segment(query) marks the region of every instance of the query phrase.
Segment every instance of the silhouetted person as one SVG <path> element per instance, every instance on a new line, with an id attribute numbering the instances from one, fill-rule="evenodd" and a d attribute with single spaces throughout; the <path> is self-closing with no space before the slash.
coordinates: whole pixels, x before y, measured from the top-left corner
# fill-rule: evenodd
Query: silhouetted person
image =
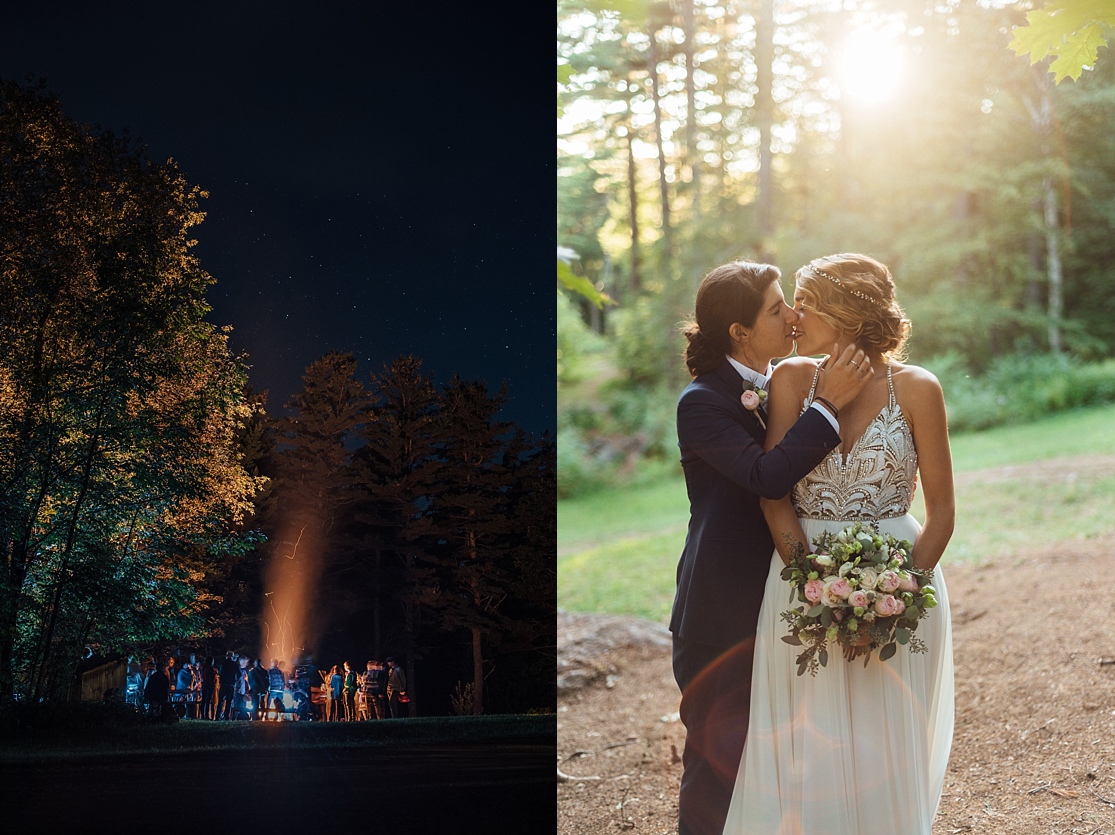
<path id="1" fill-rule="evenodd" d="M 279 665 L 279 659 L 273 659 L 271 667 L 268 669 L 269 685 L 268 697 L 271 702 L 278 700 L 281 702 L 287 685 L 287 680 L 286 675 Z"/>
<path id="2" fill-rule="evenodd" d="M 220 665 L 218 690 L 219 694 L 218 709 L 218 718 L 227 720 L 232 718 L 232 711 L 239 671 L 239 666 L 234 652 L 229 650 Z"/>
<path id="3" fill-rule="evenodd" d="M 260 720 L 264 716 L 267 706 L 267 700 L 270 682 L 267 670 L 263 667 L 261 659 L 256 658 L 249 674 L 249 691 L 252 702 L 251 719 Z"/>
<path id="4" fill-rule="evenodd" d="M 200 710 L 199 715 L 201 719 L 210 720 L 216 718 L 214 714 L 215 710 L 215 700 L 218 675 L 215 657 L 208 657 L 202 662 L 200 670 L 201 685 L 200 690 Z"/>
<path id="5" fill-rule="evenodd" d="M 388 670 L 387 699 L 390 718 L 402 718 L 404 714 L 399 700 L 401 696 L 405 696 L 406 690 L 406 679 L 404 671 L 396 662 L 394 658 L 387 658 Z"/>
<path id="6" fill-rule="evenodd" d="M 163 716 L 167 711 L 169 701 L 170 689 L 169 679 L 164 671 L 157 663 L 148 678 L 144 688 L 144 700 L 149 704 L 149 712 L 156 716 Z"/>
<path id="7" fill-rule="evenodd" d="M 313 718 L 313 709 L 312 692 L 315 680 L 318 676 L 317 670 L 313 662 L 312 655 L 307 654 L 302 662 L 295 667 L 292 688 L 298 717 L 302 720 L 309 720 Z"/>
<path id="8" fill-rule="evenodd" d="M 238 661 L 238 667 L 235 682 L 235 693 L 230 718 L 235 719 L 250 715 L 250 698 L 249 667 L 250 659 L 246 656 L 239 656 Z"/>
<path id="9" fill-rule="evenodd" d="M 126 680 L 126 702 L 137 707 L 141 706 L 142 700 L 143 676 L 143 669 L 132 654 L 127 657 Z"/>
<path id="10" fill-rule="evenodd" d="M 364 677 L 362 689 L 365 703 L 366 714 L 369 719 L 383 719 L 379 703 L 379 698 L 382 692 L 380 676 L 381 670 L 377 661 L 369 660 L 366 665 L 366 671 Z"/>
<path id="11" fill-rule="evenodd" d="M 343 688 L 344 716 L 345 721 L 355 721 L 356 717 L 355 707 L 356 679 L 356 675 L 351 666 L 347 660 L 344 664 L 344 684 Z"/>

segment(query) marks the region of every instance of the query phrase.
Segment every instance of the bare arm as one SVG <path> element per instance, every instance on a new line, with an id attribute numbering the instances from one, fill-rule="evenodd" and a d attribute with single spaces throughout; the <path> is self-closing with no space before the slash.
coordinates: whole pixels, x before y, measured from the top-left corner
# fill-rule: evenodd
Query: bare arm
<path id="1" fill-rule="evenodd" d="M 937 565 L 953 533 L 955 521 L 955 502 L 951 455 L 943 393 L 939 383 L 933 375 L 919 368 L 909 367 L 909 371 L 916 372 L 905 386 L 903 410 L 913 435 L 925 505 L 925 523 L 914 547 L 913 560 L 915 568 L 932 569 Z"/>
<path id="2" fill-rule="evenodd" d="M 798 419 L 802 403 L 812 381 L 814 363 L 807 361 L 793 361 L 780 364 L 775 370 L 771 378 L 768 414 L 768 424 L 765 447 L 768 451 L 778 444 Z M 792 542 L 799 542 L 806 551 L 810 549 L 788 494 L 778 499 L 761 498 L 760 504 L 778 551 L 784 562 L 788 562 L 794 547 Z"/>

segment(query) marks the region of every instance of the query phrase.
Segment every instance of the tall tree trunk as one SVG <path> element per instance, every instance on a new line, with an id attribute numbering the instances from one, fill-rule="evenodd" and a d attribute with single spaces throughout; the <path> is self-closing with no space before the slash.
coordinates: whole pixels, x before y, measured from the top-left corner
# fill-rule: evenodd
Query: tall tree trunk
<path id="1" fill-rule="evenodd" d="M 657 67 L 659 62 L 656 26 L 652 26 L 649 32 L 650 44 L 648 52 L 648 67 L 653 103 L 655 138 L 658 159 L 662 228 L 665 274 L 669 275 L 673 249 L 668 181 L 667 183 L 667 163 L 664 150 L 663 123 L 661 105 L 661 95 Z"/>
<path id="2" fill-rule="evenodd" d="M 758 226 L 764 248 L 774 229 L 773 208 L 773 157 L 772 152 L 773 102 L 774 22 L 774 0 L 760 0 L 760 8 L 756 24 L 756 84 L 755 109 L 760 137 L 759 160 Z"/>
<path id="3" fill-rule="evenodd" d="M 481 630 L 476 626 L 471 626 L 473 661 L 472 715 L 483 715 L 483 690 L 484 684 L 482 638 Z"/>
<path id="4" fill-rule="evenodd" d="M 69 574 L 69 563 L 73 554 L 78 528 L 78 524 L 87 498 L 99 446 L 99 437 L 105 414 L 107 393 L 98 406 L 97 421 L 85 456 L 80 489 L 69 521 L 59 569 L 56 577 L 55 590 L 49 621 L 42 637 L 38 673 L 32 700 L 37 702 L 44 694 L 44 687 L 50 658 L 52 653 L 51 649 L 61 607 L 64 586 Z"/>
<path id="5" fill-rule="evenodd" d="M 482 632 L 478 625 L 474 624 L 470 628 L 473 659 L 473 682 L 472 715 L 483 715 L 484 666 Z M 476 532 L 470 525 L 465 532 L 467 553 L 470 561 L 476 564 L 478 557 Z M 482 596 L 474 581 L 469 589 L 477 612 L 483 611 L 484 607 Z M 469 509 L 468 516 L 471 522 L 475 517 L 476 509 Z M 480 461 L 466 462 L 475 466 L 480 466 Z M 471 483 L 471 478 L 467 478 L 466 483 Z"/>
<path id="6" fill-rule="evenodd" d="M 1046 177 L 1043 182 L 1044 229 L 1046 242 L 1047 272 L 1049 288 L 1048 297 L 1048 338 L 1050 350 L 1055 353 L 1062 352 L 1061 327 L 1063 312 L 1063 277 L 1059 243 L 1059 219 L 1057 195 L 1055 185 L 1051 177 Z"/>
<path id="7" fill-rule="evenodd" d="M 689 168 L 689 176 L 692 195 L 692 213 L 695 218 L 700 218 L 700 156 L 697 149 L 697 137 L 694 48 L 695 20 L 694 0 L 683 0 L 684 51 L 686 72 L 686 136 L 685 158 Z"/>
<path id="8" fill-rule="evenodd" d="M 629 206 L 629 223 L 631 238 L 631 255 L 629 288 L 633 294 L 638 295 L 641 291 L 641 267 L 638 213 L 638 204 L 636 170 L 637 165 L 634 147 L 635 135 L 632 127 L 629 123 L 627 132 L 628 150 L 627 182 Z"/>
<path id="9" fill-rule="evenodd" d="M 34 487 L 37 497 L 29 505 L 20 501 L 21 509 L 16 519 L 6 519 L 0 544 L 4 551 L 4 582 L 0 584 L 0 704 L 9 703 L 15 699 L 14 646 L 23 589 L 34 554 L 32 543 L 35 522 L 49 494 L 50 466 L 40 461 L 38 485 Z M 17 438 L 10 449 L 15 450 L 13 466 L 0 485 L 0 502 L 10 497 L 13 502 L 25 492 L 30 493 L 33 485 L 23 482 L 33 470 L 35 427 L 48 399 L 48 372 L 44 359 L 47 331 L 61 288 L 59 284 L 48 296 L 37 322 L 30 363 L 32 369 L 30 391 L 22 414 L 16 422 L 18 429 Z M 45 449 L 53 450 L 53 443 L 46 443 Z"/>
<path id="10" fill-rule="evenodd" d="M 379 545 L 375 546 L 374 576 L 375 587 L 373 598 L 373 654 L 376 659 L 382 659 L 381 644 L 381 559 L 382 553 Z"/>
<path id="11" fill-rule="evenodd" d="M 1061 230 L 1055 181 L 1052 175 L 1047 175 L 1042 182 L 1041 204 L 1042 222 L 1046 253 L 1045 266 L 1048 289 L 1047 304 L 1047 337 L 1050 350 L 1056 354 L 1062 351 L 1063 286 L 1063 268 L 1060 251 Z M 1029 112 L 1034 128 L 1040 139 L 1042 156 L 1048 161 L 1053 157 L 1052 139 L 1055 117 L 1051 85 L 1045 64 L 1036 64 L 1031 75 L 1035 79 L 1036 93 L 1035 99 L 1023 98 Z"/>
<path id="12" fill-rule="evenodd" d="M 19 604 L 26 575 L 26 546 L 21 543 L 12 543 L 8 569 L 5 573 L 7 582 L 0 601 L 0 704 L 9 704 L 15 700 L 15 679 L 12 665 L 14 658 L 14 641 L 18 618 Z"/>

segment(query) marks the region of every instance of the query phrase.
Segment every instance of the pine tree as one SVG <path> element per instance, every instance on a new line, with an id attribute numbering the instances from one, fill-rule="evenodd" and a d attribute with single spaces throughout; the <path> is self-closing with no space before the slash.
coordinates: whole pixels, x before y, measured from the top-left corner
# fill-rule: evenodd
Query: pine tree
<path id="1" fill-rule="evenodd" d="M 359 437 L 363 444 L 354 456 L 354 473 L 360 496 L 354 519 L 373 532 L 363 554 L 357 584 L 373 602 L 375 653 L 379 657 L 381 640 L 393 652 L 406 652 L 408 691 L 417 692 L 414 666 L 415 656 L 425 651 L 421 599 L 431 582 L 431 570 L 422 558 L 429 543 L 427 517 L 431 503 L 441 489 L 444 468 L 437 456 L 442 430 L 439 414 L 440 403 L 431 375 L 422 374 L 422 361 L 413 356 L 402 356 L 372 376 L 370 387 L 371 411 Z"/>
<path id="2" fill-rule="evenodd" d="M 318 582 L 326 566 L 337 557 L 335 550 L 346 515 L 351 513 L 355 502 L 350 446 L 356 443 L 360 428 L 367 419 L 368 400 L 363 384 L 356 379 L 356 362 L 353 354 L 332 352 L 311 363 L 303 376 L 303 387 L 287 405 L 289 414 L 274 421 L 275 507 L 269 527 L 274 533 L 264 615 L 267 634 L 262 637 L 268 655 L 287 659 L 311 646 L 326 624 L 326 606 L 317 598 Z"/>
<path id="3" fill-rule="evenodd" d="M 491 659 L 491 645 L 497 643 L 507 626 L 502 607 L 508 596 L 511 581 L 508 547 L 510 524 L 507 504 L 514 475 L 506 459 L 511 426 L 496 419 L 505 396 L 503 389 L 493 396 L 481 381 L 463 381 L 455 375 L 442 392 L 441 420 L 446 428 L 440 454 L 445 465 L 442 484 L 432 504 L 432 513 L 427 517 L 436 546 L 420 557 L 429 566 L 432 583 L 424 589 L 423 602 L 444 630 L 463 630 L 468 636 L 472 659 L 472 707 L 474 716 L 483 713 L 485 661 Z"/>

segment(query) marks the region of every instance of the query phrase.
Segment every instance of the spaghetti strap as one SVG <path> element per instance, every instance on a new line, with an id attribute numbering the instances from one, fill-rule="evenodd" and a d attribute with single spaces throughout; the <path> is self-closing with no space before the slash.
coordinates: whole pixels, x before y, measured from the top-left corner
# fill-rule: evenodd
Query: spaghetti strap
<path id="1" fill-rule="evenodd" d="M 889 394 L 889 405 L 892 410 L 897 404 L 893 383 L 892 372 L 892 367 L 888 362 L 887 367 L 887 371 Z"/>
<path id="2" fill-rule="evenodd" d="M 813 402 L 816 389 L 824 360 L 823 360 L 817 365 L 812 382 L 811 387 L 803 405 L 803 410 L 809 407 Z"/>

